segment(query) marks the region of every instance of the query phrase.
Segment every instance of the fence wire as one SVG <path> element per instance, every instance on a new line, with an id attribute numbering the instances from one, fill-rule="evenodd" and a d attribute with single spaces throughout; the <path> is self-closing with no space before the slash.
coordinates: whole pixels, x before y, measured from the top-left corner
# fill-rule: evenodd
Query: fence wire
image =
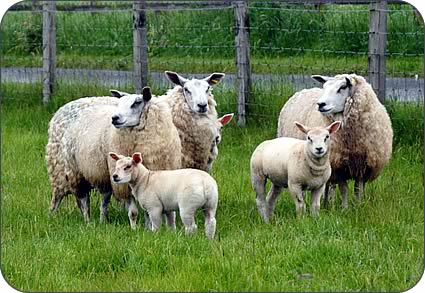
<path id="1" fill-rule="evenodd" d="M 309 77 L 314 74 L 333 75 L 343 73 L 355 73 L 368 77 L 369 5 L 288 3 L 280 1 L 248 1 L 252 82 L 251 97 L 247 104 L 249 117 L 276 119 L 284 102 L 296 91 L 318 85 Z M 163 70 L 176 71 L 187 77 L 202 77 L 213 72 L 226 72 L 225 82 L 215 90 L 220 112 L 236 112 L 237 94 L 234 1 L 220 1 L 220 7 L 207 6 L 209 1 L 147 1 L 146 16 L 148 50 L 149 84 L 157 94 L 162 94 L 172 86 L 165 78 Z M 56 22 L 56 54 L 58 88 L 64 88 L 84 85 L 87 92 L 73 98 L 95 93 L 102 95 L 108 94 L 107 89 L 114 88 L 130 91 L 134 90 L 133 57 L 133 14 L 132 1 L 57 1 Z M 386 90 L 388 102 L 423 104 L 424 72 L 424 22 L 413 7 L 407 4 L 390 4 L 387 11 Z M 25 1 L 16 5 L 5 15 L 1 29 L 2 41 L 1 80 L 3 84 L 40 84 L 42 80 L 42 8 L 39 2 Z"/>

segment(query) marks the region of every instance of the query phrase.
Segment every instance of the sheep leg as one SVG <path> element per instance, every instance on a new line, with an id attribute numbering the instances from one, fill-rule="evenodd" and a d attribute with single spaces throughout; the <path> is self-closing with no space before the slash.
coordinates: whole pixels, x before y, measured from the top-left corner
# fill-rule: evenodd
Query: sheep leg
<path id="1" fill-rule="evenodd" d="M 170 211 L 165 213 L 166 224 L 168 228 L 174 231 L 176 230 L 176 213 L 174 211 Z"/>
<path id="2" fill-rule="evenodd" d="M 254 174 L 253 174 L 251 178 L 253 188 L 256 193 L 256 204 L 260 215 L 267 224 L 268 220 L 266 210 L 266 202 L 265 193 L 266 177 Z"/>
<path id="3" fill-rule="evenodd" d="M 152 225 L 149 215 L 147 211 L 144 211 L 144 219 L 145 229 L 149 231 L 153 230 L 152 229 Z"/>
<path id="4" fill-rule="evenodd" d="M 347 209 L 348 207 L 348 202 L 347 198 L 348 190 L 348 186 L 347 181 L 343 181 L 338 183 L 341 194 L 342 203 L 342 207 L 343 209 Z"/>
<path id="5" fill-rule="evenodd" d="M 311 212 L 312 216 L 317 216 L 319 215 L 320 207 L 320 200 L 323 193 L 326 187 L 326 184 L 317 189 L 312 190 L 312 195 Z"/>
<path id="6" fill-rule="evenodd" d="M 304 192 L 302 189 L 301 185 L 297 184 L 293 184 L 289 183 L 288 186 L 288 188 L 292 196 L 296 207 L 296 211 L 297 215 L 298 218 L 302 216 L 306 208 L 305 202 L 304 199 Z"/>
<path id="7" fill-rule="evenodd" d="M 151 231 L 155 232 L 156 231 L 160 229 L 162 222 L 162 207 L 155 207 L 157 208 L 153 208 L 148 211 L 151 224 Z"/>
<path id="8" fill-rule="evenodd" d="M 87 224 L 88 223 L 90 222 L 90 199 L 89 192 L 85 192 L 87 193 L 77 193 L 77 204 Z"/>
<path id="9" fill-rule="evenodd" d="M 266 206 L 267 204 L 266 211 L 266 216 L 269 220 L 270 219 L 273 217 L 274 208 L 275 210 L 276 201 L 282 189 L 282 187 L 277 186 L 273 184 L 272 185 L 266 199 Z"/>
<path id="10" fill-rule="evenodd" d="M 213 208 L 208 208 L 204 210 L 205 222 L 205 233 L 207 237 L 207 238 L 212 239 L 214 238 L 216 227 L 216 221 L 215 216 L 216 210 Z"/>
<path id="11" fill-rule="evenodd" d="M 333 201 L 335 198 L 335 184 L 332 184 L 328 182 L 326 185 L 324 193 L 324 195 L 323 199 L 325 208 L 328 208 L 331 201 Z"/>
<path id="12" fill-rule="evenodd" d="M 57 190 L 54 190 L 53 193 L 49 210 L 49 215 L 56 213 L 61 203 L 63 198 L 64 198 L 65 194 L 61 193 Z"/>
<path id="13" fill-rule="evenodd" d="M 103 191 L 102 194 L 102 199 L 100 211 L 100 222 L 103 223 L 108 219 L 108 210 L 112 193 L 112 191 Z"/>
<path id="14" fill-rule="evenodd" d="M 361 202 L 362 196 L 364 189 L 364 185 L 365 185 L 363 180 L 361 179 L 356 179 L 355 181 L 354 190 L 356 198 L 358 202 Z"/>
<path id="15" fill-rule="evenodd" d="M 126 209 L 128 212 L 128 216 L 130 224 L 131 229 L 135 230 L 137 226 L 138 209 L 137 208 L 136 203 L 133 197 L 129 197 L 125 204 Z"/>
<path id="16" fill-rule="evenodd" d="M 185 227 L 185 234 L 187 235 L 195 233 L 197 230 L 197 226 L 195 223 L 194 217 L 195 215 L 196 209 L 190 208 L 188 209 L 180 209 L 180 216 L 183 223 Z"/>

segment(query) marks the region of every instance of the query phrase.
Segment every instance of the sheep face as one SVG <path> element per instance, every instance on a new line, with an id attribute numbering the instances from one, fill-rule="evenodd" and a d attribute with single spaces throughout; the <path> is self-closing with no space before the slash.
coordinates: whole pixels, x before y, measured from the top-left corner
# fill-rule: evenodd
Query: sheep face
<path id="1" fill-rule="evenodd" d="M 112 152 L 108 153 L 112 159 L 116 161 L 115 170 L 113 174 L 112 175 L 112 181 L 119 184 L 126 183 L 130 182 L 132 178 L 133 170 L 137 164 L 142 162 L 141 155 L 140 153 L 136 153 L 131 157 L 125 157 Z"/>
<path id="2" fill-rule="evenodd" d="M 145 87 L 142 91 L 142 95 L 133 94 L 129 94 L 112 90 L 111 89 L 111 93 L 115 96 L 120 98 L 117 108 L 115 112 L 112 116 L 112 124 L 117 128 L 133 127 L 138 125 L 140 122 L 140 117 L 146 105 L 150 100 L 152 96 L 149 88 Z"/>
<path id="3" fill-rule="evenodd" d="M 337 121 L 332 123 L 332 124 L 325 128 L 319 127 L 310 128 L 303 125 L 295 121 L 296 126 L 304 133 L 306 134 L 307 141 L 306 142 L 307 150 L 313 157 L 317 158 L 321 158 L 325 156 L 328 152 L 330 145 L 331 141 L 330 136 L 340 128 L 341 122 Z"/>
<path id="4" fill-rule="evenodd" d="M 317 101 L 318 109 L 323 115 L 329 115 L 342 112 L 344 111 L 345 104 L 348 97 L 352 96 L 353 92 L 353 82 L 348 75 L 342 76 L 333 77 L 329 77 L 314 75 L 313 78 L 323 84 L 323 94 L 319 97 Z"/>
<path id="5" fill-rule="evenodd" d="M 207 77 L 203 79 L 193 79 L 189 80 L 181 76 L 174 72 L 165 71 L 165 73 L 168 79 L 175 84 L 181 86 L 183 89 L 183 93 L 185 100 L 189 107 L 193 112 L 202 114 L 206 114 L 209 110 L 208 99 L 211 93 L 211 88 L 220 82 L 224 75 L 223 73 L 214 73 Z"/>

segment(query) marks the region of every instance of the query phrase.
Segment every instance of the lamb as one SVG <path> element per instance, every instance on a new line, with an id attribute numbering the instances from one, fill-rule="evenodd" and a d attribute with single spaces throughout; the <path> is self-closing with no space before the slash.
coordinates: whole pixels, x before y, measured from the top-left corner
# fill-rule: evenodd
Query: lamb
<path id="1" fill-rule="evenodd" d="M 300 138 L 299 134 L 293 126 L 295 120 L 308 125 L 323 126 L 335 120 L 343 120 L 341 130 L 333 138 L 333 150 L 330 157 L 332 169 L 332 174 L 329 182 L 331 187 L 338 183 L 341 192 L 343 209 L 348 207 L 347 198 L 348 187 L 347 181 L 351 179 L 355 181 L 354 189 L 356 197 L 360 202 L 365 183 L 373 180 L 378 177 L 384 167 L 389 161 L 391 156 L 393 132 L 390 119 L 385 108 L 378 100 L 372 88 L 363 77 L 353 74 L 343 74 L 330 77 L 315 75 L 311 77 L 323 84 L 323 89 L 315 88 L 300 91 L 291 97 L 281 110 L 278 125 L 278 137 L 284 136 Z M 329 198 L 329 186 L 324 198 L 327 205 Z"/>
<path id="2" fill-rule="evenodd" d="M 130 157 L 125 157 L 110 151 L 109 156 L 116 161 L 115 171 L 112 176 L 112 180 L 118 184 L 129 183 L 133 194 L 137 199 L 141 207 L 146 210 L 149 216 L 151 224 L 151 230 L 155 231 L 159 229 L 161 225 L 161 217 L 163 212 L 180 211 L 180 216 L 185 227 L 186 234 L 192 234 L 198 229 L 194 219 L 196 211 L 202 207 L 205 217 L 205 234 L 210 239 L 214 238 L 216 226 L 216 221 L 215 217 L 218 201 L 218 189 L 216 181 L 207 173 L 203 171 L 195 169 L 165 170 L 167 171 L 152 171 L 146 168 L 142 163 L 141 153 L 135 153 Z"/>
<path id="3" fill-rule="evenodd" d="M 288 188 L 295 202 L 297 215 L 301 215 L 305 209 L 304 194 L 305 190 L 311 190 L 312 194 L 311 213 L 315 216 L 319 215 L 320 205 L 320 200 L 328 180 L 331 174 L 331 169 L 329 158 L 331 141 L 330 137 L 339 129 L 341 122 L 337 120 L 325 128 L 321 127 L 309 128 L 295 121 L 296 127 L 306 136 L 307 140 L 301 140 L 287 137 L 283 137 L 265 141 L 256 148 L 252 155 L 250 164 L 251 168 L 251 180 L 253 188 L 256 193 L 256 201 L 257 207 L 262 218 L 267 223 L 272 216 L 278 196 L 283 188 Z M 265 196 L 265 186 L 268 178 L 272 184 L 266 199 Z"/>
<path id="4" fill-rule="evenodd" d="M 171 111 L 167 102 L 162 99 L 153 99 L 149 88 L 143 88 L 143 95 L 129 94 L 113 90 L 110 92 L 116 97 L 98 97 L 84 98 L 70 102 L 62 107 L 56 112 L 49 125 L 48 143 L 46 147 L 46 162 L 53 193 L 50 208 L 51 213 L 56 212 L 64 196 L 73 193 L 76 197 L 78 205 L 87 223 L 90 219 L 90 202 L 89 193 L 92 188 L 96 188 L 102 193 L 102 201 L 100 215 L 101 223 L 107 218 L 109 203 L 112 191 L 117 199 L 125 203 L 127 209 L 131 227 L 135 229 L 138 212 L 136 204 L 127 186 L 111 184 L 109 171 L 114 169 L 115 161 L 111 160 L 107 154 L 111 150 L 116 150 L 127 155 L 143 148 L 143 153 L 147 156 L 146 165 L 153 169 L 177 169 L 181 167 L 181 145 L 177 130 L 172 122 Z"/>
<path id="5" fill-rule="evenodd" d="M 198 169 L 209 172 L 212 165 L 209 161 L 211 150 L 211 145 L 217 134 L 217 126 L 216 122 L 217 118 L 216 103 L 212 94 L 212 87 L 218 84 L 224 77 L 224 73 L 214 73 L 203 79 L 193 79 L 189 80 L 181 76 L 174 72 L 166 71 L 165 73 L 168 79 L 176 85 L 173 89 L 168 91 L 165 97 L 172 109 L 173 123 L 177 127 L 182 147 L 182 167 Z"/>
<path id="6" fill-rule="evenodd" d="M 214 162 L 218 156 L 218 145 L 221 141 L 221 137 L 222 127 L 228 124 L 232 119 L 234 115 L 233 113 L 229 114 L 226 114 L 221 117 L 217 119 L 217 126 L 215 138 L 213 140 L 211 148 L 210 155 L 208 161 L 208 169 L 207 167 L 208 173 L 212 168 L 212 166 Z"/>

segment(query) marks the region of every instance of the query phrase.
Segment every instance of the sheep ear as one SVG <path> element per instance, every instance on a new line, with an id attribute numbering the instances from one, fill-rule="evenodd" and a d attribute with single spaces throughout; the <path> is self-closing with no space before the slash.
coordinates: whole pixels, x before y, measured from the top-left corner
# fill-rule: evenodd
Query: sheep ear
<path id="1" fill-rule="evenodd" d="M 116 161 L 120 159 L 120 155 L 117 154 L 113 152 L 109 152 L 109 155 L 112 159 Z"/>
<path id="2" fill-rule="evenodd" d="M 296 121 L 295 120 L 295 124 L 299 130 L 306 134 L 307 134 L 307 132 L 311 129 L 307 127 L 300 123 Z"/>
<path id="3" fill-rule="evenodd" d="M 319 83 L 323 84 L 332 79 L 334 78 L 332 77 L 330 77 L 318 75 L 312 75 L 311 78 L 319 82 Z"/>
<path id="4" fill-rule="evenodd" d="M 225 74 L 223 73 L 214 73 L 204 79 L 210 86 L 215 86 L 217 84 L 224 78 Z"/>
<path id="5" fill-rule="evenodd" d="M 141 153 L 139 152 L 137 152 L 132 155 L 132 159 L 135 164 L 141 163 L 142 161 Z"/>
<path id="6" fill-rule="evenodd" d="M 143 98 L 145 102 L 149 101 L 152 97 L 152 96 L 151 92 L 150 87 L 144 87 L 142 90 L 142 92 Z"/>
<path id="7" fill-rule="evenodd" d="M 234 113 L 230 113 L 232 114 L 227 114 L 223 116 L 222 117 L 217 119 L 218 122 L 224 126 L 228 124 L 232 119 L 234 115 Z"/>
<path id="8" fill-rule="evenodd" d="M 126 96 L 130 94 L 123 92 L 117 90 L 111 89 L 110 92 L 114 97 L 121 98 L 122 96 Z"/>
<path id="9" fill-rule="evenodd" d="M 183 87 L 184 85 L 188 80 L 184 78 L 176 73 L 171 71 L 165 71 L 166 77 L 173 83 L 177 85 L 179 85 Z"/>
<path id="10" fill-rule="evenodd" d="M 345 77 L 346 81 L 346 86 L 348 87 L 352 87 L 353 85 L 351 81 L 348 77 Z"/>
<path id="11" fill-rule="evenodd" d="M 326 128 L 329 132 L 329 134 L 332 134 L 339 130 L 341 125 L 341 121 L 336 121 L 334 122 L 327 127 Z"/>

